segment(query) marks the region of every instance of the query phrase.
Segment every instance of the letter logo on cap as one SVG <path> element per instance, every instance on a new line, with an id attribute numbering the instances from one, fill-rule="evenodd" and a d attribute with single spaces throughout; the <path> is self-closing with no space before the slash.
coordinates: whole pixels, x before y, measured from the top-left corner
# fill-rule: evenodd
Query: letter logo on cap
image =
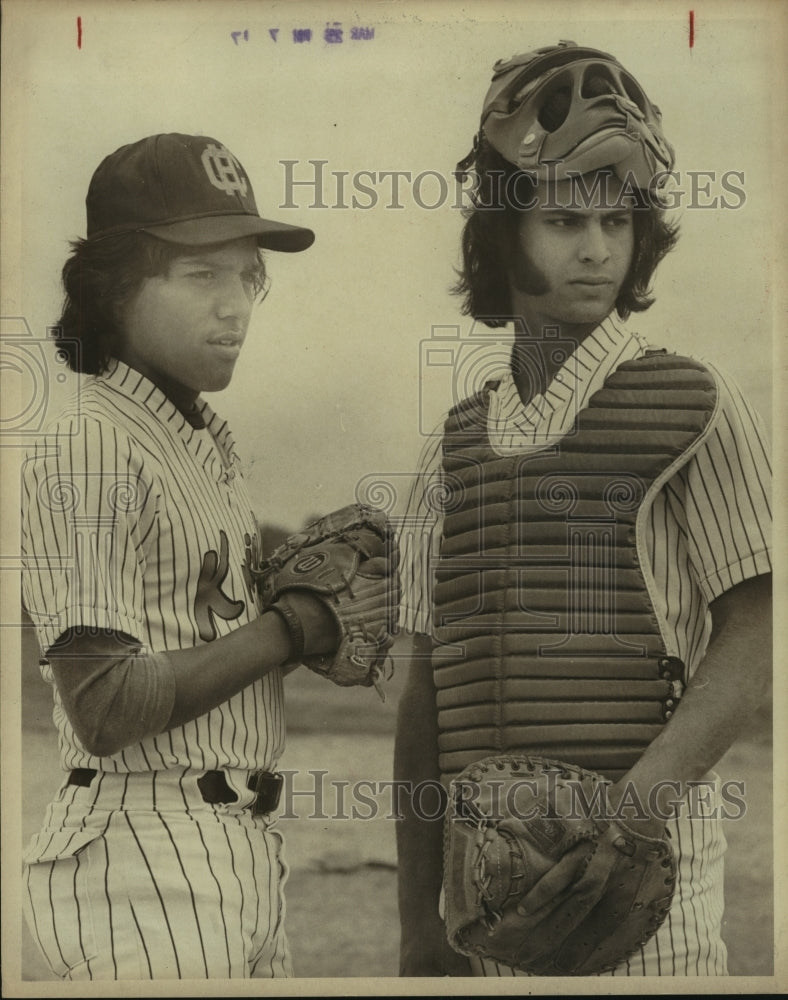
<path id="1" fill-rule="evenodd" d="M 233 154 L 225 147 L 209 144 L 203 152 L 201 158 L 203 166 L 212 185 L 230 196 L 236 191 L 243 197 L 247 192 L 247 182 L 240 164 Z"/>

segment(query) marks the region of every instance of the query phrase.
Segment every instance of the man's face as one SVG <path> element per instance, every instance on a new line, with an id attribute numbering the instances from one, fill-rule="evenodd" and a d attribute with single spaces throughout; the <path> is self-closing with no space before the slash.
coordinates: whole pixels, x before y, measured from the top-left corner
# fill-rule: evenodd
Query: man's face
<path id="1" fill-rule="evenodd" d="M 535 206 L 522 212 L 517 233 L 517 258 L 509 269 L 514 312 L 522 313 L 531 334 L 536 335 L 543 327 L 556 324 L 592 328 L 604 319 L 612 310 L 631 263 L 634 245 L 632 209 L 622 191 L 621 182 L 611 174 L 601 174 L 537 185 Z"/>
<path id="2" fill-rule="evenodd" d="M 177 405 L 188 404 L 202 391 L 217 391 L 229 385 L 248 328 L 259 269 L 256 241 L 252 236 L 204 250 L 199 248 L 175 259 L 166 273 L 145 279 L 123 314 L 121 346 L 117 356 L 156 383 Z"/>

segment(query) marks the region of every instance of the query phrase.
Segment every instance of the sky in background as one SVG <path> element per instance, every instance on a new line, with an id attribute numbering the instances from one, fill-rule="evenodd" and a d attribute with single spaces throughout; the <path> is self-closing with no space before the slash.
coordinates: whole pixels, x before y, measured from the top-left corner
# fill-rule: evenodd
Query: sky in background
<path id="1" fill-rule="evenodd" d="M 231 422 L 260 518 L 295 530 L 306 518 L 366 496 L 394 498 L 413 469 L 425 436 L 458 393 L 474 388 L 507 353 L 506 333 L 474 331 L 450 293 L 461 225 L 450 172 L 470 147 L 494 61 L 565 38 L 615 54 L 661 108 L 686 200 L 694 172 L 714 172 L 717 181 L 696 173 L 696 208 L 682 212 L 682 241 L 656 274 L 657 305 L 631 322 L 655 344 L 714 359 L 733 373 L 771 426 L 774 224 L 772 143 L 775 52 L 781 43 L 771 16 L 779 4 L 695 3 L 694 46 L 689 45 L 688 7 L 672 3 L 595 5 L 555 3 L 363 3 L 119 2 L 4 3 L 4 119 L 4 334 L 41 340 L 59 314 L 59 273 L 71 239 L 84 233 L 84 198 L 92 172 L 103 157 L 119 146 L 155 132 L 195 132 L 219 138 L 238 157 L 251 177 L 261 214 L 314 228 L 317 242 L 305 254 L 269 254 L 271 293 L 255 315 L 232 386 L 209 400 Z M 74 382 L 54 366 L 47 361 L 53 391 L 40 410 L 50 416 Z M 420 187 L 402 177 L 396 199 L 389 170 L 421 175 Z M 44 390 L 11 371 L 23 398 Z M 323 186 L 287 184 L 315 178 L 316 165 L 322 160 Z M 484 362 L 469 360 L 481 342 L 487 345 Z M 719 184 L 723 174 L 740 193 L 726 193 Z"/>

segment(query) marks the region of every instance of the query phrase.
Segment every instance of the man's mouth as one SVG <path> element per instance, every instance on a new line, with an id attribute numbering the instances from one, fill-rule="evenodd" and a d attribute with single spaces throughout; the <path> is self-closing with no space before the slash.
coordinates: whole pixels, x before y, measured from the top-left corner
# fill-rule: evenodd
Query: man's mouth
<path id="1" fill-rule="evenodd" d="M 208 345 L 213 348 L 214 355 L 218 361 L 223 361 L 235 363 L 240 355 L 241 350 L 244 339 L 243 335 L 236 333 L 231 334 L 224 334 L 213 337 L 208 340 Z"/>
<path id="2" fill-rule="evenodd" d="M 221 344 L 226 347 L 234 347 L 241 344 L 243 342 L 243 338 L 240 333 L 222 333 L 215 337 L 211 337 L 208 343 L 211 344 Z"/>
<path id="3" fill-rule="evenodd" d="M 243 336 L 240 334 L 223 334 L 218 336 L 210 338 L 208 343 L 215 346 L 232 347 L 240 347 L 243 342 Z"/>

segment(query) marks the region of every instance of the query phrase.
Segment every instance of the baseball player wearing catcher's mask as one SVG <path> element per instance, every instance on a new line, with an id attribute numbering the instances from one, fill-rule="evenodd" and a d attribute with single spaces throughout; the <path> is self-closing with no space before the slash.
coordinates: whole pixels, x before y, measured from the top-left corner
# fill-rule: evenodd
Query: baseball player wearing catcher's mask
<path id="1" fill-rule="evenodd" d="M 274 818 L 283 777 L 275 770 L 284 745 L 283 675 L 302 662 L 342 684 L 380 684 L 396 597 L 391 581 L 393 550 L 385 517 L 354 505 L 311 524 L 265 561 L 230 429 L 200 395 L 229 385 L 266 275 L 263 251 L 303 252 L 315 239 L 310 230 L 259 217 L 248 174 L 227 147 L 211 137 L 166 133 L 145 138 L 111 153 L 94 172 L 87 198 L 87 238 L 76 242 L 63 272 L 66 297 L 58 344 L 81 379 L 75 398 L 28 456 L 23 473 L 23 595 L 40 640 L 43 676 L 51 683 L 64 781 L 24 854 L 27 925 L 54 973 L 65 979 L 201 979 L 287 976 L 292 971 L 284 925 L 283 886 L 288 872 Z"/>
<path id="2" fill-rule="evenodd" d="M 724 835 L 719 783 L 712 769 L 768 696 L 770 579 L 769 461 L 761 423 L 732 380 L 715 366 L 643 341 L 624 321 L 650 306 L 650 277 L 678 236 L 661 206 L 663 184 L 674 164 L 658 110 L 613 56 L 567 42 L 496 63 L 473 148 L 457 169 L 475 174 L 474 203 L 466 214 L 459 291 L 467 314 L 492 328 L 512 324 L 514 335 L 510 366 L 454 406 L 426 446 L 400 529 L 404 629 L 413 633 L 412 665 L 399 708 L 395 776 L 417 789 L 434 780 L 445 790 L 446 820 L 436 824 L 421 795 L 404 799 L 405 819 L 398 827 L 402 975 L 722 975 L 727 953 L 721 936 Z"/>

